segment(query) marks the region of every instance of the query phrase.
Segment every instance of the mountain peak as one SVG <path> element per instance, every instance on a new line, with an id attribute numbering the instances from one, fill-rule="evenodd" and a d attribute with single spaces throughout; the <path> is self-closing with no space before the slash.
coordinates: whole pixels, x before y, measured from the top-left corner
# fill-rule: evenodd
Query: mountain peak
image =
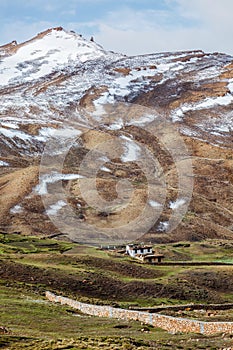
<path id="1" fill-rule="evenodd" d="M 73 31 L 67 31 L 60 27 L 59 27 L 49 29 L 38 34 L 30 40 L 20 44 L 13 42 L 0 48 L 3 59 L 0 65 L 0 83 L 2 86 L 20 82 L 28 82 L 45 76 L 62 69 L 67 66 L 71 67 L 89 60 L 93 60 L 101 57 L 107 55 L 107 52 L 99 45 L 92 40 L 87 40 Z"/>
<path id="2" fill-rule="evenodd" d="M 69 31 L 60 26 L 58 27 L 56 27 L 50 28 L 39 33 L 33 38 L 30 40 L 25 42 L 24 44 L 34 40 L 36 40 L 44 38 L 44 37 L 52 35 L 53 36 L 56 38 L 58 38 L 62 36 L 68 36 L 78 39 L 76 40 L 80 39 L 88 42 L 89 41 L 84 38 L 83 38 L 82 34 L 79 34 L 72 30 Z"/>
<path id="3" fill-rule="evenodd" d="M 55 41 L 53 45 L 57 45 L 56 44 L 59 39 L 74 40 L 81 43 L 93 48 L 95 50 L 97 48 L 103 51 L 104 51 L 103 47 L 100 45 L 95 43 L 92 36 L 90 40 L 85 39 L 82 35 L 83 34 L 79 34 L 72 30 L 70 31 L 66 30 L 62 27 L 54 27 L 43 31 L 37 34 L 37 35 L 30 39 L 26 41 L 19 44 L 15 41 L 13 41 L 9 44 L 6 45 L 8 45 L 15 46 L 14 51 L 16 51 L 20 48 L 24 46 L 34 42 L 43 39 L 50 38 L 52 37 Z"/>

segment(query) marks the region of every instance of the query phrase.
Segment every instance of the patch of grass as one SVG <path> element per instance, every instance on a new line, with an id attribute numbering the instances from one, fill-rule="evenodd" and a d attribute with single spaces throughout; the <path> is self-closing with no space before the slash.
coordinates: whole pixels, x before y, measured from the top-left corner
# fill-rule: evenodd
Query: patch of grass
<path id="1" fill-rule="evenodd" d="M 229 347 L 232 343 L 232 339 L 228 336 L 217 335 L 208 337 L 200 335 L 186 334 L 180 334 L 172 335 L 158 328 L 143 325 L 138 322 L 119 321 L 115 319 L 110 319 L 91 317 L 77 312 L 68 307 L 50 303 L 46 301 L 43 297 L 29 291 L 22 286 L 18 288 L 15 286 L 8 287 L 0 285 L 0 302 L 3 307 L 0 316 L 0 324 L 8 328 L 9 334 L 0 335 L 0 346 L 4 348 L 15 350 L 26 349 L 34 350 L 83 349 L 137 350 L 162 349 L 218 349 L 221 347 Z"/>
<path id="2" fill-rule="evenodd" d="M 1 285 L 0 290 L 0 300 L 2 307 L 0 317 L 0 324 L 5 326 L 16 336 L 23 335 L 27 337 L 42 337 L 46 338 L 61 337 L 75 337 L 81 334 L 87 336 L 116 336 L 120 333 L 116 326 L 120 323 L 118 320 L 92 317 L 85 315 L 73 310 L 68 307 L 50 303 L 42 296 L 30 292 L 22 286 L 20 288 L 12 287 L 8 287 Z M 127 328 L 122 328 L 121 333 L 122 336 L 141 336 L 141 327 L 140 323 L 134 322 L 129 322 Z M 145 336 L 146 339 L 152 339 L 151 333 Z M 156 330 L 152 328 L 152 334 Z"/>
<path id="3" fill-rule="evenodd" d="M 84 302 L 125 307 L 134 306 L 147 307 L 164 304 L 168 305 L 199 301 L 190 299 L 190 295 L 197 296 L 203 294 L 203 287 L 197 284 L 192 286 L 186 278 L 198 269 L 194 266 L 154 266 L 142 264 L 124 256 L 118 258 L 106 251 L 99 250 L 93 247 L 48 239 L 41 239 L 37 237 L 25 237 L 18 235 L 7 235 L 6 237 L 0 236 L 0 246 L 1 258 L 9 268 L 13 268 L 11 277 L 0 280 L 0 303 L 2 307 L 0 317 L 0 325 L 7 327 L 11 333 L 0 336 L 0 346 L 11 349 L 49 350 L 54 349 L 120 349 L 124 350 L 145 349 L 218 349 L 223 346 L 230 347 L 232 340 L 226 336 L 205 337 L 198 335 L 183 334 L 171 335 L 162 330 L 142 325 L 137 322 L 126 322 L 110 319 L 104 319 L 83 315 L 65 306 L 50 304 L 43 296 L 45 289 L 55 290 L 60 294 L 72 297 Z M 185 256 L 188 260 L 199 261 L 212 261 L 216 259 L 230 259 L 233 255 L 233 250 L 230 245 L 213 244 L 209 242 L 195 242 L 189 247 L 182 244 L 175 247 L 170 244 L 155 247 L 164 253 L 166 260 L 174 260 L 181 256 Z M 224 300 L 233 301 L 232 293 L 215 290 L 215 294 Z M 227 272 L 230 276 L 231 266 L 218 266 L 214 268 L 216 272 Z M 155 284 L 160 284 L 162 289 L 155 293 L 148 294 L 148 289 Z M 210 266 L 204 266 L 200 269 L 204 276 L 214 269 Z M 175 296 L 182 288 L 188 299 L 183 299 Z M 197 288 L 197 294 L 191 294 L 193 288 Z M 75 286 L 70 288 L 71 282 Z"/>
<path id="4" fill-rule="evenodd" d="M 54 252 L 58 252 L 63 253 L 73 248 L 74 244 L 67 242 L 59 241 L 55 241 L 51 239 L 41 239 L 36 237 L 30 236 L 31 237 L 14 234 L 8 234 L 6 235 L 0 234 L 0 250 L 1 254 L 21 253 L 21 254 Z"/>
<path id="5" fill-rule="evenodd" d="M 155 246 L 155 249 L 162 252 L 165 256 L 165 261 L 173 261 L 182 260 L 191 261 L 216 262 L 214 261 L 221 262 L 231 262 L 233 259 L 233 241 L 227 241 L 223 242 L 216 240 L 206 240 L 208 241 L 192 242 L 180 242 L 180 246 L 176 243 L 177 244 L 170 243 L 165 245 L 163 244 L 159 245 L 159 244 Z M 189 247 L 184 245 L 189 244 Z"/>

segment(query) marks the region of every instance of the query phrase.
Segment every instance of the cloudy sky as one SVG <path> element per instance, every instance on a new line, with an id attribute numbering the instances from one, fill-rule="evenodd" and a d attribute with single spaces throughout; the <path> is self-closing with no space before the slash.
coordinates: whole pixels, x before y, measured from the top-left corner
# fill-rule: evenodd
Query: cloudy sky
<path id="1" fill-rule="evenodd" d="M 129 54 L 133 54 L 180 50 L 199 49 L 210 52 L 218 51 L 233 54 L 233 0 L 25 0 L 0 0 L 0 46 L 13 40 L 20 42 L 27 40 L 39 32 L 51 27 L 62 26 L 68 30 L 74 30 L 88 38 L 93 35 L 96 41 L 106 49 Z"/>

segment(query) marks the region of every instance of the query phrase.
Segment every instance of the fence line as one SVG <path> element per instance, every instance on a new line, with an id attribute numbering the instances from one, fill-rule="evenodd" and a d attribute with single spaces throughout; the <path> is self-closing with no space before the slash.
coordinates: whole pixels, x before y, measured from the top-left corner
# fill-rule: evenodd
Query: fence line
<path id="1" fill-rule="evenodd" d="M 219 333 L 233 333 L 233 322 L 207 322 L 196 320 L 189 319 L 185 318 L 180 318 L 154 313 L 153 314 L 145 311 L 130 310 L 118 308 L 116 308 L 109 306 L 102 306 L 84 303 L 62 296 L 58 296 L 48 291 L 46 293 L 46 298 L 50 301 L 59 303 L 63 305 L 67 305 L 84 313 L 89 315 L 101 317 L 113 318 L 125 320 L 132 320 L 139 321 L 152 326 L 161 328 L 171 333 L 184 332 L 200 333 L 208 335 Z"/>

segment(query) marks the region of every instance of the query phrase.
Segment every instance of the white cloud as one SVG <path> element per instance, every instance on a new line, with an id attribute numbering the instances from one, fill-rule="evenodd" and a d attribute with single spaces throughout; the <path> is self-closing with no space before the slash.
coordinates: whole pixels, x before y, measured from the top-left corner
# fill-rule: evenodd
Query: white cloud
<path id="1" fill-rule="evenodd" d="M 223 0 L 219 1 L 207 0 L 197 0 L 193 1 L 185 0 L 173 0 L 179 7 L 179 11 L 182 15 L 186 17 L 193 18 L 203 19 L 206 23 L 217 24 L 215 20 L 220 21 L 221 24 L 224 24 L 225 20 L 227 20 L 227 22 L 232 21 L 232 16 L 233 4 L 232 0 Z"/>
<path id="2" fill-rule="evenodd" d="M 134 29 L 125 31 L 125 30 L 116 29 L 108 25 L 100 24 L 99 31 L 95 36 L 95 40 L 107 49 L 128 54 L 139 54 L 166 51 L 192 50 L 204 48 L 199 39 L 202 32 L 201 30 L 183 29 L 179 28 L 175 30 L 159 28 L 149 28 L 138 30 L 138 31 Z M 206 49 L 211 51 L 211 47 Z"/>
<path id="3" fill-rule="evenodd" d="M 232 0 L 223 0 L 219 1 L 207 0 L 197 0 L 193 1 L 187 0 L 166 0 L 168 6 L 167 10 L 159 11 L 141 11 L 125 10 L 121 12 L 110 13 L 107 18 L 99 24 L 98 31 L 95 35 L 96 40 L 106 48 L 130 54 L 135 54 L 151 52 L 196 49 L 202 49 L 209 52 L 218 51 L 233 54 L 233 48 L 232 44 L 233 30 L 232 22 L 233 4 Z"/>
<path id="4" fill-rule="evenodd" d="M 171 51 L 201 49 L 208 52 L 218 51 L 228 53 L 233 55 L 233 48 L 232 44 L 233 30 L 232 22 L 233 4 L 233 0 L 197 0 L 193 1 L 187 0 L 164 0 L 167 6 L 162 9 L 156 9 L 156 6 L 152 4 L 151 9 L 147 8 L 141 10 L 137 9 L 135 4 L 143 1 L 131 1 L 127 0 L 129 7 L 119 5 L 118 10 L 107 13 L 103 11 L 102 18 L 96 18 L 94 13 L 90 13 L 88 18 L 83 22 L 78 19 L 74 23 L 74 17 L 77 5 L 94 2 L 98 1 L 102 7 L 107 0 L 70 0 L 69 5 L 61 7 L 61 3 L 54 0 L 48 0 L 45 5 L 52 11 L 53 6 L 60 6 L 60 13 L 65 18 L 63 23 L 57 23 L 53 20 L 49 21 L 36 21 L 29 23 L 31 19 L 24 20 L 3 22 L 1 28 L 1 40 L 2 44 L 13 40 L 24 41 L 34 36 L 39 32 L 51 27 L 62 25 L 69 30 L 75 30 L 87 37 L 93 34 L 96 42 L 101 44 L 106 49 L 127 54 L 139 54 L 166 51 Z M 38 7 L 39 0 L 28 0 L 28 5 L 33 4 Z"/>

